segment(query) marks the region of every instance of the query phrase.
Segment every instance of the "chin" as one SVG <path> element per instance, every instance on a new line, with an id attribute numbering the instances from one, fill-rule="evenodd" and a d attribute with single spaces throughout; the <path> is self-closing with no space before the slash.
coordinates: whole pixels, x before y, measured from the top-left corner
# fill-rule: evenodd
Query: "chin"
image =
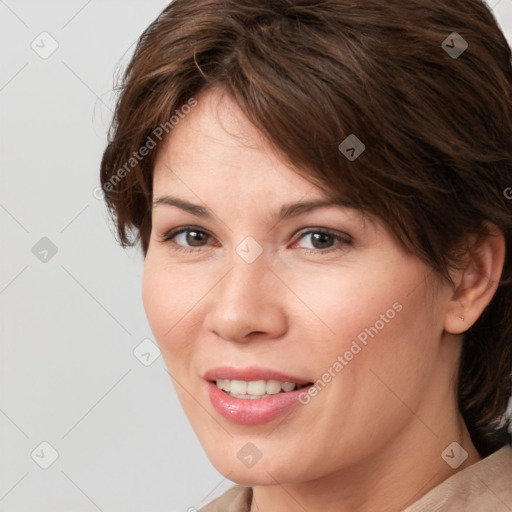
<path id="1" fill-rule="evenodd" d="M 227 449 L 221 452 L 217 451 L 216 453 L 206 452 L 210 461 L 217 470 L 228 479 L 238 484 L 247 486 L 262 485 L 275 485 L 277 480 L 280 483 L 290 483 L 298 477 L 290 472 L 290 467 L 293 467 L 293 463 L 285 464 L 277 458 L 271 454 L 269 457 L 261 456 L 261 458 L 252 460 L 248 459 L 244 461 L 245 454 L 251 451 L 243 448 L 250 444 L 250 440 L 241 444 L 242 448 L 239 448 L 237 443 L 237 448 L 233 450 L 233 456 L 231 449 L 227 447 Z"/>

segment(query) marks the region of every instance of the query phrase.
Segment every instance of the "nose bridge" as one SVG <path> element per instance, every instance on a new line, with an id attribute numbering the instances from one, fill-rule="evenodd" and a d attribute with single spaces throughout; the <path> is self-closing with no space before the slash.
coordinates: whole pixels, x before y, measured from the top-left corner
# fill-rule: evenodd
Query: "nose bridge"
<path id="1" fill-rule="evenodd" d="M 259 303 L 265 300 L 265 285 L 268 279 L 268 275 L 267 263 L 263 255 L 260 256 L 253 261 L 249 262 L 238 254 L 234 254 L 230 263 L 230 270 L 224 278 L 219 284 L 216 303 L 223 302 L 223 308 L 228 308 L 236 309 L 240 307 L 244 308 L 248 310 L 256 309 Z"/>
<path id="2" fill-rule="evenodd" d="M 243 254 L 234 254 L 229 264 L 231 269 L 224 276 L 215 288 L 215 292 L 211 298 L 207 321 L 207 328 L 221 337 L 231 341 L 246 341 L 248 335 L 253 332 L 264 333 L 271 337 L 279 336 L 286 327 L 286 319 L 284 311 L 278 301 L 278 297 L 275 293 L 275 287 L 271 282 L 273 277 L 268 268 L 268 262 L 263 254 L 252 260 L 246 260 Z"/>

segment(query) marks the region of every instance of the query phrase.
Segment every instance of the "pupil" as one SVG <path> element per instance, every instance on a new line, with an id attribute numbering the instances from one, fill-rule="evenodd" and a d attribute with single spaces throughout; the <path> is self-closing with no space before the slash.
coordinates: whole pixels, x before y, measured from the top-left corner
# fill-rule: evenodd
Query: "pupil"
<path id="1" fill-rule="evenodd" d="M 314 233 L 312 237 L 313 239 L 313 246 L 320 249 L 323 248 L 328 247 L 330 246 L 332 242 L 331 235 L 326 233 Z"/>
<path id="2" fill-rule="evenodd" d="M 192 246 L 198 246 L 202 245 L 202 243 L 206 238 L 205 233 L 194 231 L 189 231 L 187 234 L 187 243 Z"/>

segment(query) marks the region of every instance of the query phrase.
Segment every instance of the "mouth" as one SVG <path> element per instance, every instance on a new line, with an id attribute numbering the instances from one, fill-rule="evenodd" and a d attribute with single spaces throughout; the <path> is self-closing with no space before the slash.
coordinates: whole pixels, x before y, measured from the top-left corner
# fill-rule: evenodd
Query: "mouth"
<path id="1" fill-rule="evenodd" d="M 254 425 L 266 423 L 276 419 L 292 408 L 301 404 L 300 397 L 313 383 L 311 381 L 262 367 L 251 367 L 242 369 L 233 367 L 220 367 L 207 372 L 203 376 L 205 383 L 205 390 L 215 411 L 229 421 L 235 423 L 249 425 Z"/>
<path id="2" fill-rule="evenodd" d="M 253 380 L 249 381 L 241 380 L 219 379 L 211 382 L 228 395 L 240 399 L 258 399 L 267 398 L 282 393 L 289 393 L 312 384 L 308 383 L 304 384 L 286 381 L 270 380 Z"/>

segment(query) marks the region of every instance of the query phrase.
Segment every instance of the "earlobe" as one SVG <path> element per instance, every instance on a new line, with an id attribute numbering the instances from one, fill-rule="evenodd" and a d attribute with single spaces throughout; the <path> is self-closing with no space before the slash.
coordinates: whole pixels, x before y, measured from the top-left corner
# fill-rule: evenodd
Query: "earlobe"
<path id="1" fill-rule="evenodd" d="M 500 230 L 494 224 L 487 224 L 488 234 L 472 239 L 471 248 L 466 255 L 466 264 L 463 270 L 459 271 L 451 299 L 446 310 L 445 323 L 445 330 L 452 334 L 459 334 L 466 331 L 475 323 L 491 300 L 495 293 L 500 279 L 505 259 L 505 240 Z"/>

